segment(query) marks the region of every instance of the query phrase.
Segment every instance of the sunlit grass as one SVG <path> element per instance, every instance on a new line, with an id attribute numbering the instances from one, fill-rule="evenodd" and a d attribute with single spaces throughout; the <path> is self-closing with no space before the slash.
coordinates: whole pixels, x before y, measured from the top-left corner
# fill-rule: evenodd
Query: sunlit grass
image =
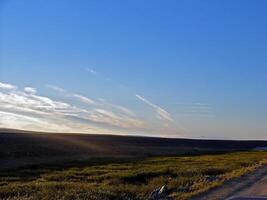
<path id="1" fill-rule="evenodd" d="M 191 156 L 168 157 L 146 158 L 148 159 L 129 161 L 120 163 L 112 162 L 108 164 L 93 164 L 89 162 L 83 166 L 61 169 L 41 168 L 27 169 L 10 172 L 2 172 L 0 178 L 0 199 L 46 199 L 62 199 L 66 200 L 79 199 L 146 199 L 151 191 L 165 184 L 172 190 L 171 195 L 177 199 L 181 200 L 190 198 L 191 196 L 215 186 L 221 185 L 224 181 L 247 173 L 266 162 L 267 156 L 267 152 L 239 152 L 237 153 L 232 153 L 213 155 Z"/>

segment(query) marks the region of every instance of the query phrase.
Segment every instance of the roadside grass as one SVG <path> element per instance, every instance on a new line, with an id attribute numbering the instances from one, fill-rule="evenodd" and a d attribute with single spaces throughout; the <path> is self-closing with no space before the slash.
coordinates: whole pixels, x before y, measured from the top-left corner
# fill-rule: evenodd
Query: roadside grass
<path id="1" fill-rule="evenodd" d="M 138 200 L 147 199 L 151 191 L 165 184 L 171 190 L 171 194 L 175 199 L 184 200 L 188 199 L 194 195 L 220 185 L 230 179 L 241 176 L 254 170 L 262 165 L 267 164 L 267 152 L 240 152 L 211 155 L 189 156 L 165 157 L 161 157 L 127 160 L 123 162 L 110 161 L 105 163 L 90 162 L 86 162 L 81 165 L 66 167 L 57 168 L 45 167 L 26 168 L 14 171 L 0 172 L 0 199 L 9 200 L 35 200 L 39 199 L 46 200 L 54 199 L 65 200 L 81 200 L 88 199 L 96 200 L 129 199 Z"/>

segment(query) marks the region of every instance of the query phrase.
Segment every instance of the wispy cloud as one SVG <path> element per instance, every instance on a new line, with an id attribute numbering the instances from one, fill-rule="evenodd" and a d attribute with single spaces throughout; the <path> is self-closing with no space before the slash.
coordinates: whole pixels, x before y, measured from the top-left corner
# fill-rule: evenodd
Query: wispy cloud
<path id="1" fill-rule="evenodd" d="M 140 120 L 129 117 L 123 116 L 118 115 L 111 111 L 109 111 L 102 109 L 95 109 L 92 114 L 92 115 L 89 116 L 91 120 L 98 122 L 101 122 L 106 123 L 113 126 L 119 126 L 126 129 L 135 127 L 136 128 L 144 128 L 144 122 L 140 121 Z"/>
<path id="2" fill-rule="evenodd" d="M 55 117 L 57 118 L 51 118 L 36 116 L 30 116 L 23 114 L 16 113 L 5 111 L 0 111 L 0 127 L 10 128 L 15 129 L 20 129 L 37 131 L 54 132 L 68 132 L 72 133 L 76 132 L 83 133 L 90 133 L 95 134 L 108 133 L 113 134 L 120 133 L 120 132 L 110 129 L 102 128 L 84 123 L 78 123 L 67 119 L 61 118 Z"/>
<path id="3" fill-rule="evenodd" d="M 50 89 L 63 93 L 68 96 L 76 99 L 85 104 L 97 106 L 97 107 L 101 108 L 114 110 L 116 112 L 121 112 L 127 115 L 135 116 L 135 113 L 131 110 L 130 109 L 123 106 L 108 102 L 108 101 L 102 98 L 97 98 L 99 99 L 93 100 L 93 99 L 80 94 L 76 94 L 69 92 L 66 90 L 60 87 L 53 85 L 47 85 Z"/>
<path id="4" fill-rule="evenodd" d="M 88 104 L 94 105 L 96 102 L 93 100 L 89 98 L 82 95 L 76 94 L 72 94 L 72 96 L 76 98 L 82 102 Z"/>
<path id="5" fill-rule="evenodd" d="M 8 90 L 12 89 L 16 89 L 16 86 L 6 83 L 1 83 L 0 81 L 0 88 L 3 89 L 8 89 Z"/>
<path id="6" fill-rule="evenodd" d="M 66 91 L 62 88 L 58 86 L 52 85 L 48 85 L 50 84 L 46 85 L 46 87 L 55 91 L 60 92 L 64 92 Z"/>
<path id="7" fill-rule="evenodd" d="M 85 70 L 93 75 L 96 75 L 98 73 L 96 71 L 90 68 L 85 68 Z"/>
<path id="8" fill-rule="evenodd" d="M 159 106 L 153 103 L 141 96 L 137 94 L 135 96 L 140 100 L 154 109 L 157 114 L 158 119 L 164 120 L 167 121 L 173 122 L 173 120 L 170 113 L 169 113 L 165 110 Z"/>
<path id="9" fill-rule="evenodd" d="M 31 87 L 24 87 L 24 91 L 28 93 L 35 94 L 36 93 L 36 89 Z"/>
<path id="10" fill-rule="evenodd" d="M 68 91 L 58 86 L 54 85 L 47 85 L 46 84 L 47 88 L 54 90 L 54 91 L 62 93 L 69 97 L 75 98 L 76 99 L 83 103 L 89 104 L 93 104 L 92 105 L 96 103 L 95 101 L 90 98 L 84 96 L 79 94 L 75 94 Z"/>
<path id="11" fill-rule="evenodd" d="M 195 115 L 204 116 L 214 116 L 214 111 L 212 105 L 208 103 L 202 102 L 194 102 L 190 103 L 179 103 L 175 105 L 175 109 L 177 110 L 178 115 L 191 116 Z"/>
<path id="12" fill-rule="evenodd" d="M 99 132 L 102 130 L 102 133 L 119 132 L 135 130 L 145 128 L 144 123 L 140 120 L 127 115 L 124 112 L 116 113 L 111 110 L 104 109 L 104 105 L 98 104 L 86 97 L 74 93 L 73 96 L 82 102 L 95 105 L 91 108 L 83 108 L 61 101 L 57 101 L 45 96 L 36 95 L 37 90 L 30 87 L 23 88 L 23 91 L 14 86 L 15 89 L 6 89 L 7 87 L 0 88 L 0 110 L 1 126 L 8 127 L 13 126 L 18 128 L 35 130 L 39 127 L 39 130 L 54 131 L 60 132 L 65 131 L 86 132 L 91 133 L 92 130 Z M 58 92 L 67 91 L 63 89 Z M 9 85 L 3 83 L 0 85 Z"/>
<path id="13" fill-rule="evenodd" d="M 154 109 L 157 114 L 157 117 L 165 122 L 164 124 L 160 123 L 157 124 L 148 122 L 143 118 L 139 116 L 129 108 L 109 102 L 108 100 L 98 98 L 93 99 L 77 93 L 73 93 L 68 91 L 63 88 L 53 85 L 47 85 L 47 87 L 59 93 L 58 99 L 62 95 L 64 101 L 60 100 L 56 100 L 48 96 L 40 95 L 35 87 L 28 86 L 21 89 L 14 85 L 0 82 L 0 127 L 24 129 L 40 131 L 69 132 L 94 133 L 126 134 L 162 135 L 177 135 L 181 129 L 165 125 L 173 120 L 170 114 L 162 108 L 152 103 L 140 95 L 136 95 L 137 98 Z M 79 100 L 79 103 L 73 99 Z"/>
<path id="14" fill-rule="evenodd" d="M 130 109 L 120 105 L 115 105 L 117 104 L 110 103 L 104 99 L 102 98 L 97 99 L 100 101 L 98 103 L 104 107 L 106 107 L 117 110 L 118 111 L 122 112 L 128 115 L 135 116 L 135 113 L 131 110 Z"/>

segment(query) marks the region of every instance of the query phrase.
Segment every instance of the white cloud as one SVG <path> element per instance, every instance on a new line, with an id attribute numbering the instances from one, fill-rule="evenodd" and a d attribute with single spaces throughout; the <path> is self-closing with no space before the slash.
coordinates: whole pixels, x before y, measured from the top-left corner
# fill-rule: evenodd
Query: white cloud
<path id="1" fill-rule="evenodd" d="M 55 91 L 60 92 L 65 92 L 65 90 L 60 87 L 53 85 L 46 85 L 46 87 Z"/>
<path id="2" fill-rule="evenodd" d="M 0 89 L 8 89 L 6 90 L 16 89 L 16 86 L 9 84 L 0 82 Z"/>
<path id="3" fill-rule="evenodd" d="M 116 134 L 120 133 L 118 131 L 102 128 L 97 127 L 92 125 L 84 124 L 70 121 L 63 118 L 49 118 L 33 117 L 21 114 L 14 113 L 10 112 L 0 111 L 0 127 L 15 129 L 19 129 L 36 131 L 53 132 L 60 132 L 75 133 L 73 132 L 86 133 L 98 134 L 105 133 Z"/>
<path id="4" fill-rule="evenodd" d="M 25 110 L 23 111 L 28 111 L 33 113 L 52 114 L 58 114 L 63 111 L 69 109 L 67 110 L 74 109 L 68 104 L 63 102 L 51 100 L 50 98 L 27 93 L 15 90 L 11 92 L 5 92 L 7 93 L 0 92 L 0 102 L 1 108 L 9 108 L 15 111 L 17 110 L 20 111 Z"/>
<path id="5" fill-rule="evenodd" d="M 24 91 L 28 93 L 35 94 L 36 93 L 36 89 L 31 87 L 24 87 Z"/>
<path id="6" fill-rule="evenodd" d="M 77 99 L 83 103 L 89 104 L 93 104 L 91 105 L 95 104 L 95 101 L 89 98 L 79 94 L 75 94 L 71 93 L 60 87 L 53 85 L 46 85 L 48 88 L 58 92 L 63 93 L 67 96 L 72 97 L 76 99 Z"/>
<path id="7" fill-rule="evenodd" d="M 99 102 L 99 106 L 100 105 L 103 107 L 114 109 L 116 111 L 122 112 L 123 113 L 127 115 L 134 116 L 136 116 L 134 112 L 128 108 L 124 107 L 125 106 L 118 105 L 111 103 L 107 102 L 106 100 L 102 98 L 98 98 Z"/>
<path id="8" fill-rule="evenodd" d="M 113 104 L 109 104 L 110 106 L 128 115 L 135 116 L 135 113 L 131 110 L 128 108 L 118 105 Z"/>
<path id="9" fill-rule="evenodd" d="M 65 90 L 65 89 L 59 87 L 54 85 L 47 85 L 49 88 L 62 93 L 65 93 L 67 96 L 72 97 L 78 100 L 83 103 L 90 105 L 93 105 L 103 109 L 111 109 L 115 111 L 116 112 L 121 112 L 127 115 L 135 116 L 135 113 L 128 108 L 124 107 L 125 106 L 118 105 L 111 103 L 107 102 L 106 100 L 102 98 L 98 98 L 96 101 L 88 97 L 84 96 L 80 94 L 74 94 Z"/>
<path id="10" fill-rule="evenodd" d="M 70 99 L 68 103 L 64 101 L 53 99 L 47 96 L 40 96 L 35 88 L 31 87 L 26 87 L 20 90 L 16 86 L 5 83 L 4 85 L 2 82 L 0 89 L 0 127 L 23 129 L 39 131 L 68 132 L 95 133 L 104 133 L 121 134 L 125 133 L 130 134 L 147 134 L 145 135 L 167 134 L 171 135 L 176 134 L 179 130 L 172 127 L 166 126 L 172 119 L 169 113 L 160 107 L 150 102 L 140 95 L 136 95 L 136 97 L 150 106 L 155 110 L 159 119 L 164 120 L 164 124 L 156 123 L 148 123 L 141 119 L 130 109 L 123 106 L 108 102 L 104 99 L 100 99 L 92 100 L 92 99 L 76 93 L 71 93 L 60 87 L 52 85 L 47 85 L 47 87 L 56 91 L 63 95 L 65 99 Z M 75 105 L 75 101 L 70 102 L 75 99 L 76 99 L 85 104 L 79 106 Z"/>
<path id="11" fill-rule="evenodd" d="M 8 112 L 6 112 L 0 111 L 0 126 L 7 128 L 18 129 L 25 129 L 39 131 L 51 131 L 62 130 L 66 131 L 68 130 L 65 125 L 61 124 L 54 123 L 46 121 L 36 117 L 25 116 L 25 115 Z"/>
<path id="12" fill-rule="evenodd" d="M 95 104 L 95 101 L 89 98 L 82 95 L 76 94 L 71 95 L 76 98 L 82 102 L 87 104 L 91 104 L 91 105 Z"/>
<path id="13" fill-rule="evenodd" d="M 101 108 L 102 105 L 94 104 L 94 101 L 81 95 L 76 94 L 72 96 L 82 101 L 94 105 L 92 109 L 86 108 L 86 109 L 78 107 L 62 101 L 57 101 L 45 96 L 41 96 L 34 94 L 31 87 L 26 87 L 29 89 L 19 90 L 17 89 L 0 91 L 0 102 L 1 122 L 1 126 L 8 127 L 12 126 L 23 129 L 27 128 L 31 130 L 35 129 L 51 131 L 51 130 L 59 132 L 65 131 L 86 132 L 86 130 L 105 130 L 105 133 L 116 130 L 121 131 L 128 129 L 129 131 L 143 127 L 143 122 L 130 116 L 126 116 L 125 113 L 117 113 Z M 29 126 L 32 125 L 32 128 Z"/>
<path id="14" fill-rule="evenodd" d="M 90 120 L 97 122 L 106 123 L 113 126 L 118 126 L 124 128 L 143 128 L 144 123 L 142 121 L 128 117 L 122 116 L 120 116 L 110 111 L 109 111 L 102 109 L 96 109 L 88 116 Z"/>
<path id="15" fill-rule="evenodd" d="M 154 108 L 155 112 L 157 113 L 157 117 L 162 120 L 164 120 L 172 122 L 173 120 L 170 114 L 171 113 L 169 113 L 165 110 L 159 106 L 155 104 L 154 104 L 143 97 L 137 94 L 135 96 L 140 100 L 151 107 Z"/>

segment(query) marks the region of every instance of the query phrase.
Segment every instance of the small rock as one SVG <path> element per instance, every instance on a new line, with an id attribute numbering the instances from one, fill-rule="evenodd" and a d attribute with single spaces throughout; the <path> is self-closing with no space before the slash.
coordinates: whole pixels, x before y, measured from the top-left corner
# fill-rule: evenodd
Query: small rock
<path id="1" fill-rule="evenodd" d="M 173 198 L 168 196 L 168 189 L 166 185 L 164 185 L 160 188 L 156 189 L 153 191 L 151 193 L 148 199 L 151 200 L 173 200 Z"/>
<path id="2" fill-rule="evenodd" d="M 164 185 L 160 188 L 159 193 L 159 195 L 163 196 L 167 196 L 168 190 L 166 185 Z"/>

